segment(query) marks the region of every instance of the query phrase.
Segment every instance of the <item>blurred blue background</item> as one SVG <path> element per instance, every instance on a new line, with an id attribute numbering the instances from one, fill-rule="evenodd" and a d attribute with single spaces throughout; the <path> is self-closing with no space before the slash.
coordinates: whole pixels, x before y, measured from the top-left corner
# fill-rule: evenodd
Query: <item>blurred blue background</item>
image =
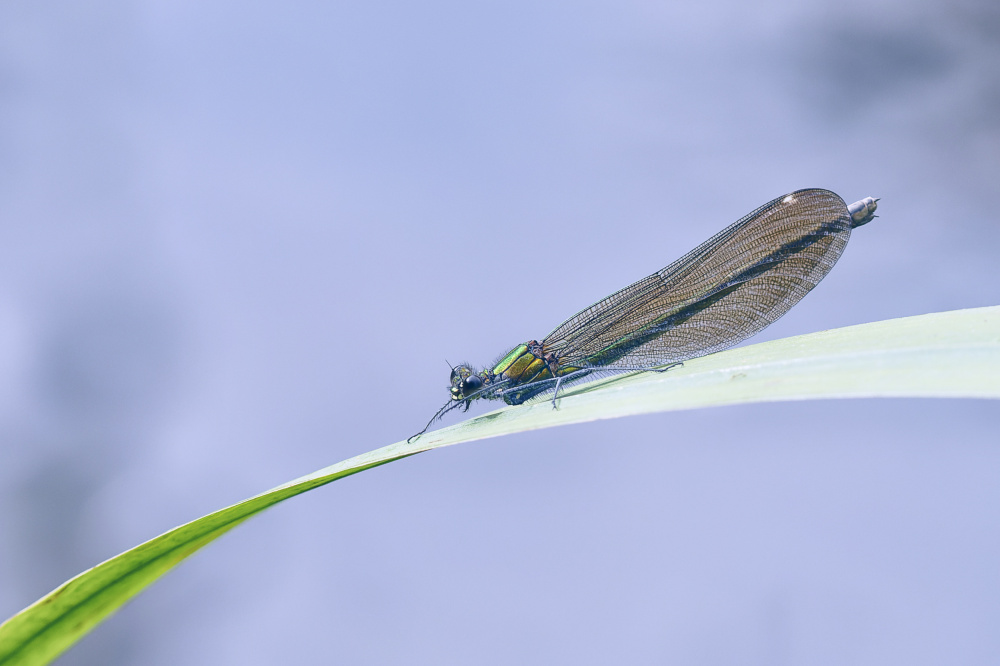
<path id="1" fill-rule="evenodd" d="M 755 341 L 907 315 L 1000 303 L 1000 5 L 989 0 L 648 3 L 644 2 L 135 2 L 10 2 L 0 7 L 0 616 L 7 617 L 83 569 L 185 521 L 341 459 L 407 437 L 446 400 L 447 359 L 483 364 L 517 343 L 540 336 L 584 306 L 665 265 L 756 206 L 799 187 L 825 187 L 848 200 L 880 196 L 880 219 L 856 232 L 839 265 L 813 293 Z M 718 664 L 994 664 L 1000 661 L 1000 407 L 989 401 L 874 400 L 771 404 L 646 416 L 531 433 L 434 452 L 367 472 L 281 505 L 212 545 L 142 595 L 63 657 L 66 664 L 348 663 L 353 664 L 667 663 Z"/>

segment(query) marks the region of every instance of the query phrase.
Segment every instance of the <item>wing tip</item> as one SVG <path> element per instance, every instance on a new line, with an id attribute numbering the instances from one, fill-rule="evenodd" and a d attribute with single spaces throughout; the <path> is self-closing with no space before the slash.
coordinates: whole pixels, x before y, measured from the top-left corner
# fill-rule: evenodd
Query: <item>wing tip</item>
<path id="1" fill-rule="evenodd" d="M 866 197 L 849 205 L 848 209 L 851 219 L 853 229 L 868 223 L 876 217 L 875 212 L 877 208 L 877 203 L 880 199 L 870 197 Z"/>

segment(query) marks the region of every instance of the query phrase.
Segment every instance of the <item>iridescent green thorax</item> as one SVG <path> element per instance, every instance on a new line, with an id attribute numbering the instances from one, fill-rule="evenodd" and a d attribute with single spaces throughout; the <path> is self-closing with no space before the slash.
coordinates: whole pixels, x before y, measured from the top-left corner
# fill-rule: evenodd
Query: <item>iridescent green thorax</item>
<path id="1" fill-rule="evenodd" d="M 510 351 L 493 366 L 492 371 L 495 375 L 502 375 L 509 370 L 511 366 L 523 358 L 526 354 L 530 356 L 527 344 L 521 344 Z"/>
<path id="2" fill-rule="evenodd" d="M 551 373 L 541 351 L 541 346 L 535 340 L 527 343 L 520 345 L 509 353 L 493 369 L 493 373 L 508 381 L 507 387 L 517 386 L 552 377 Z"/>
<path id="3" fill-rule="evenodd" d="M 536 391 L 511 391 L 518 387 L 524 387 L 565 375 L 578 369 L 574 367 L 561 367 L 554 353 L 545 351 L 542 344 L 533 340 L 517 346 L 500 359 L 492 368 L 485 371 L 488 383 L 503 382 L 503 392 L 492 397 L 501 397 L 509 404 L 518 404 L 545 388 Z M 545 387 L 549 387 L 550 382 L 546 382 Z"/>

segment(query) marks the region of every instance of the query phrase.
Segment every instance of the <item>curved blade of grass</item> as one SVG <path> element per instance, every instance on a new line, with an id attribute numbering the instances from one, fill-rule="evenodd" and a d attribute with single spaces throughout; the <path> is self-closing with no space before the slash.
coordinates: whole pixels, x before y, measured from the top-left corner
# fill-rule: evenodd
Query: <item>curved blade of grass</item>
<path id="1" fill-rule="evenodd" d="M 402 442 L 362 454 L 176 528 L 85 571 L 0 625 L 0 666 L 49 663 L 102 620 L 189 555 L 252 516 L 285 499 L 361 471 L 431 449 L 516 432 L 634 414 L 761 401 L 859 397 L 963 397 L 1000 398 L 1000 306 L 919 316 L 855 326 L 753 345 L 695 359 L 665 373 L 643 373 L 586 384 L 566 393 L 555 411 L 546 400 L 511 408 L 504 408 L 425 435 L 410 444 Z"/>

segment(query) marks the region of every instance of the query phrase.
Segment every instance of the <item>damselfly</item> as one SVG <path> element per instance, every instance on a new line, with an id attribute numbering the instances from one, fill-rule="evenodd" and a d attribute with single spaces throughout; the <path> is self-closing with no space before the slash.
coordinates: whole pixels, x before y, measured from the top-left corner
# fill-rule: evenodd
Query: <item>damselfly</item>
<path id="1" fill-rule="evenodd" d="M 753 211 L 663 269 L 591 305 L 563 322 L 542 340 L 532 340 L 516 346 L 482 371 L 463 363 L 451 368 L 450 399 L 415 438 L 446 413 L 478 399 L 502 400 L 513 406 L 551 390 L 553 407 L 564 384 L 603 372 L 663 371 L 692 358 L 725 349 L 757 333 L 784 314 L 827 275 L 841 255 L 853 229 L 873 220 L 878 200 L 869 197 L 848 205 L 835 193 L 820 189 L 803 189 L 778 198 Z"/>

